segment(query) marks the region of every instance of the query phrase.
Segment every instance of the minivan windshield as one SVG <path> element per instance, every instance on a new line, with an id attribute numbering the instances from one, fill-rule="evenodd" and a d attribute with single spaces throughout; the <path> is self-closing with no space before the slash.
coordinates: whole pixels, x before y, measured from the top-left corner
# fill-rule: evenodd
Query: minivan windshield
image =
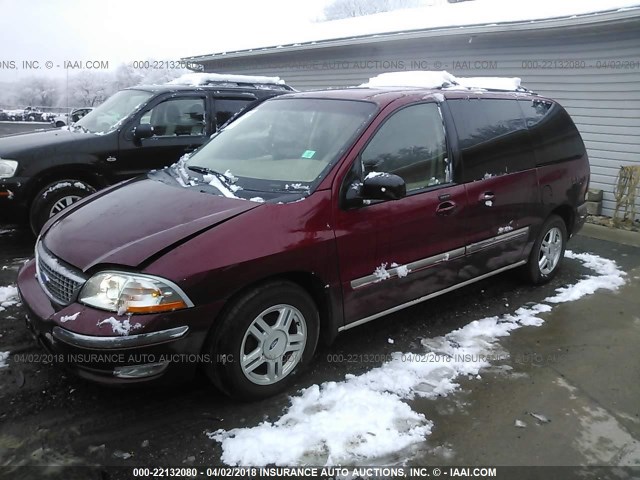
<path id="1" fill-rule="evenodd" d="M 281 98 L 270 100 L 243 115 L 223 129 L 203 147 L 194 153 L 187 161 L 185 167 L 194 171 L 229 172 L 241 188 L 257 191 L 272 192 L 304 189 L 308 190 L 316 180 L 320 178 L 348 147 L 356 134 L 367 122 L 376 109 L 375 104 L 367 102 L 347 100 L 303 98 Z"/>
<path id="2" fill-rule="evenodd" d="M 79 120 L 73 125 L 81 127 L 84 130 L 93 133 L 107 133 L 117 128 L 123 120 L 136 110 L 152 96 L 151 92 L 140 90 L 122 90 L 109 97 L 106 101 Z"/>

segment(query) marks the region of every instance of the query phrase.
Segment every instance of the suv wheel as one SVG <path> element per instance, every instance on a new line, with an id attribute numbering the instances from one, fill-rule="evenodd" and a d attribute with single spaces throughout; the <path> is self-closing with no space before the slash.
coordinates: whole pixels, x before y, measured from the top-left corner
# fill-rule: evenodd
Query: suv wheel
<path id="1" fill-rule="evenodd" d="M 281 281 L 264 284 L 242 295 L 222 317 L 204 351 L 210 355 L 210 361 L 205 367 L 206 373 L 218 388 L 233 397 L 245 400 L 264 398 L 283 391 L 311 359 L 315 351 L 319 334 L 319 316 L 317 307 L 308 293 L 293 283 Z"/>
<path id="2" fill-rule="evenodd" d="M 49 219 L 79 200 L 97 191 L 91 185 L 78 180 L 68 179 L 58 181 L 45 186 L 37 195 L 32 203 L 30 211 L 30 222 L 31 228 L 36 235 L 38 235 L 43 226 Z"/>
<path id="3" fill-rule="evenodd" d="M 525 275 L 530 282 L 537 285 L 545 283 L 551 280 L 556 274 L 559 269 L 565 250 L 567 239 L 567 230 L 564 222 L 558 215 L 551 215 L 542 226 L 540 233 L 534 244 L 528 262 L 524 268 Z"/>

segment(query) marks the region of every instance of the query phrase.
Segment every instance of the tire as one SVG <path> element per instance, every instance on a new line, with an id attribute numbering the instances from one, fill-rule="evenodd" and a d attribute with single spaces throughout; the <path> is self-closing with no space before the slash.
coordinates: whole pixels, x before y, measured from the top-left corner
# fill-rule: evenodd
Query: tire
<path id="1" fill-rule="evenodd" d="M 45 223 L 53 216 L 72 204 L 96 191 L 92 186 L 82 181 L 71 179 L 67 179 L 54 182 L 44 187 L 33 200 L 30 210 L 30 226 L 35 235 L 38 235 Z"/>
<path id="2" fill-rule="evenodd" d="M 565 222 L 558 215 L 551 215 L 544 223 L 534 244 L 527 263 L 523 268 L 523 272 L 526 280 L 536 285 L 540 285 L 549 282 L 557 273 L 560 268 L 564 254 L 568 237 Z"/>
<path id="3" fill-rule="evenodd" d="M 55 127 L 60 128 L 65 126 L 66 125 L 65 123 L 61 121 L 57 121 L 55 124 Z"/>
<path id="4" fill-rule="evenodd" d="M 206 373 L 216 387 L 231 397 L 241 400 L 255 400 L 272 396 L 285 390 L 310 361 L 315 352 L 319 335 L 319 315 L 317 306 L 308 293 L 296 285 L 286 281 L 264 283 L 242 295 L 225 311 L 205 344 L 204 353 L 210 354 L 210 361 L 204 365 Z M 283 323 L 286 318 L 290 319 L 288 330 Z M 252 359 L 246 354 L 256 352 Z"/>

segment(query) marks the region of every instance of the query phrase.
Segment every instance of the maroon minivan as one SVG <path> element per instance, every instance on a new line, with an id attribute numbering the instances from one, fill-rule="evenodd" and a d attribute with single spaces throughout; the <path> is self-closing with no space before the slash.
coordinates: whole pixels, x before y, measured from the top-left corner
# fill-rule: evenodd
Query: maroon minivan
<path id="1" fill-rule="evenodd" d="M 287 94 L 267 101 L 233 121 L 196 152 L 175 165 L 94 194 L 49 221 L 36 244 L 36 256 L 19 273 L 18 288 L 28 312 L 28 325 L 42 344 L 84 378 L 111 384 L 185 380 L 200 367 L 226 393 L 238 398 L 260 398 L 281 391 L 312 357 L 319 339 L 329 343 L 337 333 L 502 272 L 518 267 L 536 285 L 550 280 L 558 270 L 568 238 L 583 226 L 590 167 L 583 142 L 569 115 L 558 103 L 531 93 L 454 88 L 363 88 Z"/>

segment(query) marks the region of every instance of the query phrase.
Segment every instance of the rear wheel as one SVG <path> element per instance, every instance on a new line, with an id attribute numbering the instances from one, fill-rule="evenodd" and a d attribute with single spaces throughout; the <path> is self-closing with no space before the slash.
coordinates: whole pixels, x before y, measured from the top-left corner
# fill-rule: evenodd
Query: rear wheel
<path id="1" fill-rule="evenodd" d="M 540 233 L 533 247 L 527 264 L 523 267 L 523 271 L 527 279 L 534 284 L 542 284 L 551 280 L 557 273 L 560 267 L 562 259 L 564 255 L 568 235 L 565 223 L 558 215 L 551 215 L 541 228 Z"/>
<path id="2" fill-rule="evenodd" d="M 245 400 L 264 398 L 283 391 L 295 378 L 313 356 L 319 336 L 319 314 L 313 299 L 301 288 L 291 282 L 279 281 L 259 286 L 238 298 L 220 320 L 205 348 L 210 355 L 210 361 L 205 367 L 207 374 L 218 388 L 233 397 Z"/>
<path id="3" fill-rule="evenodd" d="M 92 186 L 82 181 L 71 179 L 67 179 L 54 182 L 44 187 L 37 195 L 32 203 L 30 211 L 30 224 L 34 233 L 38 235 L 43 226 L 49 219 L 70 206 L 74 203 L 96 191 Z"/>

